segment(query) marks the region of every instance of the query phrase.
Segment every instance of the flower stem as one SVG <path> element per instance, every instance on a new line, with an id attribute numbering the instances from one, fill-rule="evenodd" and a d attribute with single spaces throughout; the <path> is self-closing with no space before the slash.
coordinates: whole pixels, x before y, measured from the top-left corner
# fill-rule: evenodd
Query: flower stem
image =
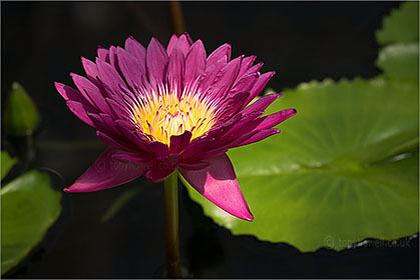
<path id="1" fill-rule="evenodd" d="M 174 32 L 178 35 L 180 35 L 185 32 L 185 26 L 182 12 L 181 5 L 179 1 L 169 1 L 168 4 L 169 11 L 173 32 Z"/>
<path id="2" fill-rule="evenodd" d="M 180 262 L 179 245 L 179 228 L 178 205 L 178 174 L 175 170 L 164 182 L 165 204 L 166 239 L 166 253 L 167 275 L 168 278 L 182 278 Z"/>

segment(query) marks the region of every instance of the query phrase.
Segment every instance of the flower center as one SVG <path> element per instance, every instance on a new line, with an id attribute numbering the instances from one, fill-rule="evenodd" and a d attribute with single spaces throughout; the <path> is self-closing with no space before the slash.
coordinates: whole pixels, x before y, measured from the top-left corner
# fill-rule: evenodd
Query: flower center
<path id="1" fill-rule="evenodd" d="M 176 94 L 170 94 L 165 93 L 158 96 L 152 94 L 138 106 L 133 109 L 133 118 L 135 123 L 139 130 L 143 132 L 152 141 L 158 141 L 169 145 L 171 135 L 182 135 L 186 130 L 192 133 L 192 139 L 199 137 L 209 130 L 213 126 L 216 121 L 214 109 L 204 100 L 200 100 L 196 95 L 184 94 L 179 100 Z"/>

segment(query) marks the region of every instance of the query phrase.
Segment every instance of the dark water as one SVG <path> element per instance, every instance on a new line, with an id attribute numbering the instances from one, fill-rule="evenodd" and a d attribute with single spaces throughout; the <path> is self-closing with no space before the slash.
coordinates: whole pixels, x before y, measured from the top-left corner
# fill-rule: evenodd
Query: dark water
<path id="1" fill-rule="evenodd" d="M 121 45 L 129 34 L 146 44 L 153 35 L 166 44 L 171 33 L 166 4 L 162 2 L 62 2 L 2 2 L 2 103 L 12 81 L 17 80 L 27 89 L 40 108 L 43 124 L 38 140 L 38 155 L 35 166 L 55 169 L 63 178 L 53 176 L 56 188 L 71 184 L 96 158 L 106 148 L 95 136 L 94 131 L 73 115 L 53 87 L 54 80 L 71 84 L 68 72 L 83 73 L 79 57 L 94 58 L 97 46 Z M 202 39 L 208 52 L 225 42 L 232 43 L 234 57 L 241 54 L 255 54 L 266 63 L 262 70 L 278 72 L 268 85 L 279 91 L 313 79 L 334 78 L 374 77 L 381 72 L 373 65 L 379 50 L 373 32 L 380 28 L 382 17 L 401 4 L 393 2 L 355 2 L 345 3 L 321 2 L 184 2 L 183 7 L 187 28 L 193 37 Z M 149 183 L 142 177 L 125 186 L 94 193 L 80 194 L 65 194 L 63 200 L 64 211 L 58 222 L 48 234 L 47 238 L 31 255 L 23 265 L 7 276 L 13 278 L 153 278 L 164 263 L 163 185 Z M 203 215 L 200 207 L 189 199 L 184 188 L 180 188 L 181 251 L 184 261 L 195 277 L 218 278 L 419 278 L 418 238 L 400 240 L 397 244 L 372 242 L 363 247 L 336 252 L 325 249 L 303 254 L 290 245 L 260 242 L 251 236 L 234 236 L 227 230 L 216 225 Z M 100 221 L 115 198 L 127 190 L 140 191 L 114 217 L 105 222 Z M 2 147 L 8 147 L 2 132 Z"/>

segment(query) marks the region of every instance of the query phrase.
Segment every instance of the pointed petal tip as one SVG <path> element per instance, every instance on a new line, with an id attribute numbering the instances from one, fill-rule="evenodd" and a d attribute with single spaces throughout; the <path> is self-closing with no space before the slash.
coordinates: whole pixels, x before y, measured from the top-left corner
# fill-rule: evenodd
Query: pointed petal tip
<path id="1" fill-rule="evenodd" d="M 226 212 L 233 216 L 239 219 L 250 222 L 254 220 L 254 216 L 253 215 L 250 211 L 250 210 L 247 205 L 246 208 L 247 209 L 242 209 L 242 211 L 238 212 Z M 225 209 L 224 211 L 226 211 Z"/>
<path id="2" fill-rule="evenodd" d="M 207 167 L 200 170 L 188 170 L 179 168 L 180 173 L 189 184 L 202 195 L 214 204 L 226 212 L 240 219 L 249 221 L 253 220 L 253 216 L 250 211 L 246 201 L 242 193 L 231 163 L 227 155 L 225 154 L 206 160 L 211 164 Z"/>
<path id="3" fill-rule="evenodd" d="M 84 190 L 84 188 L 82 187 L 80 187 L 80 185 L 76 183 L 75 183 L 70 186 L 64 188 L 63 191 L 66 193 L 75 193 L 92 192 L 89 190 Z"/>
<path id="4" fill-rule="evenodd" d="M 157 44 L 161 45 L 160 41 L 156 38 L 154 37 L 153 36 L 149 42 L 149 46 L 152 44 Z"/>
<path id="5" fill-rule="evenodd" d="M 247 215 L 242 217 L 241 219 L 245 220 L 250 222 L 254 220 L 254 217 L 250 211 Z"/>
<path id="6" fill-rule="evenodd" d="M 109 148 L 104 152 L 103 152 L 99 158 L 70 186 L 64 189 L 65 192 L 89 192 L 98 191 L 122 185 L 131 181 L 144 174 L 147 168 L 146 164 L 130 162 L 130 163 L 119 161 L 112 158 L 112 155 L 116 153 L 120 153 L 119 151 L 111 148 Z"/>
<path id="7" fill-rule="evenodd" d="M 73 79 L 77 78 L 76 79 L 81 76 L 73 72 L 70 72 L 69 75 L 72 79 Z"/>
<path id="8" fill-rule="evenodd" d="M 274 76 L 276 73 L 275 71 L 271 71 L 266 73 L 270 78 Z"/>
<path id="9" fill-rule="evenodd" d="M 249 222 L 254 220 L 254 217 L 250 210 L 248 205 L 246 201 L 245 200 L 243 207 L 240 208 L 233 211 L 226 212 L 233 216 L 237 218 L 245 221 L 249 221 Z M 225 209 L 222 210 L 226 211 Z"/>
<path id="10" fill-rule="evenodd" d="M 63 189 L 64 192 L 69 193 L 74 193 L 87 192 L 91 192 L 91 191 L 91 190 L 85 190 L 84 190 L 83 186 L 82 186 L 79 184 L 75 182 L 75 183 L 70 186 Z M 92 190 L 93 192 L 94 191 L 96 190 Z"/>
<path id="11" fill-rule="evenodd" d="M 193 42 L 191 37 L 189 33 L 188 32 L 184 32 L 183 34 L 179 36 L 179 38 L 184 37 L 185 37 L 186 40 L 189 45 L 192 45 L 192 41 Z"/>
<path id="12" fill-rule="evenodd" d="M 274 94 L 278 95 L 276 96 L 279 98 L 285 95 L 284 94 L 283 92 L 279 92 Z"/>
<path id="13" fill-rule="evenodd" d="M 54 82 L 54 86 L 59 92 L 61 88 L 64 87 L 64 84 L 58 82 Z"/>
<path id="14" fill-rule="evenodd" d="M 85 56 L 80 56 L 80 58 L 82 62 L 85 61 L 90 60 L 84 57 Z"/>
<path id="15" fill-rule="evenodd" d="M 64 192 L 68 193 L 83 192 L 84 192 L 83 190 L 77 187 L 77 183 L 75 183 L 63 189 Z"/>
<path id="16" fill-rule="evenodd" d="M 227 209 L 223 209 L 218 204 L 217 206 L 227 213 L 239 219 L 250 222 L 254 220 L 254 217 L 247 205 L 244 206 L 247 208 L 238 209 L 236 209 L 240 211 L 236 211 L 232 209 L 229 210 L 231 211 L 227 211 Z M 246 202 L 245 203 L 246 205 Z"/>
<path id="17" fill-rule="evenodd" d="M 295 108 L 291 108 L 289 109 L 285 109 L 281 111 L 278 111 L 280 112 L 278 113 L 283 112 L 284 116 L 285 114 L 285 119 L 287 119 L 297 114 L 297 110 Z"/>
<path id="18" fill-rule="evenodd" d="M 264 95 L 264 97 L 267 96 L 269 96 L 273 98 L 273 102 L 274 101 L 278 98 L 282 96 L 282 93 L 269 93 L 271 94 Z"/>

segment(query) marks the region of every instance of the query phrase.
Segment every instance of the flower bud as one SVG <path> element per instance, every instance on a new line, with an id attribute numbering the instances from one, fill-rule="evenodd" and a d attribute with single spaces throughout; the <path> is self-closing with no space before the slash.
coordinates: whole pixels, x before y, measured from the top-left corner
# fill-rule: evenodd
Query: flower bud
<path id="1" fill-rule="evenodd" d="M 15 82 L 12 85 L 12 89 L 8 97 L 4 111 L 3 116 L 3 124 L 4 130 L 7 134 L 12 135 L 28 135 L 32 134 L 38 125 L 40 120 L 38 110 L 35 104 L 23 87 L 19 83 Z"/>

